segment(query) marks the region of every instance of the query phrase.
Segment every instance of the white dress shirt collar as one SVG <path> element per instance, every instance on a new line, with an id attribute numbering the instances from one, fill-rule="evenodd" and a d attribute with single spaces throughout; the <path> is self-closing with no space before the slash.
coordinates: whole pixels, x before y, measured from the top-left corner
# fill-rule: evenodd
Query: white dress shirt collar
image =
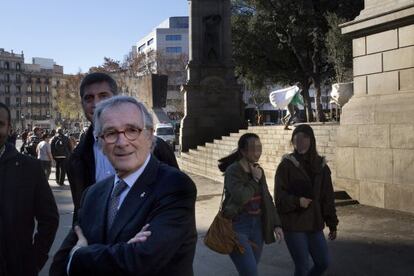
<path id="1" fill-rule="evenodd" d="M 143 165 L 137 170 L 123 179 L 124 182 L 128 185 L 129 189 L 131 188 L 143 172 L 148 164 L 151 157 L 151 153 L 150 155 L 149 153 Z M 118 182 L 119 178 L 120 179 L 117 174 L 116 176 L 115 174 L 114 185 Z"/>

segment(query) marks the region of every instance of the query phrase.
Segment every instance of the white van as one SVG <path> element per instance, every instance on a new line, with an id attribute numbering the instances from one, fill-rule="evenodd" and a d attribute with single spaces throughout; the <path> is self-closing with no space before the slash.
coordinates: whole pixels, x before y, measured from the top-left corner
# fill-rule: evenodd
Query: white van
<path id="1" fill-rule="evenodd" d="M 166 142 L 171 146 L 174 151 L 175 147 L 175 135 L 174 130 L 172 125 L 167 123 L 157 123 L 154 130 L 154 135 L 157 136 L 162 139 Z"/>

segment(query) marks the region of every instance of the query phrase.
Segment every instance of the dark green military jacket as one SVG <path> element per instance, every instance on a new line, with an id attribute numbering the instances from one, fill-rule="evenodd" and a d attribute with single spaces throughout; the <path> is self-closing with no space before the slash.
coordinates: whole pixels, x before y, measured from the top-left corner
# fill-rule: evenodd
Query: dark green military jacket
<path id="1" fill-rule="evenodd" d="M 261 179 L 257 183 L 249 173 L 245 172 L 240 163 L 236 161 L 227 168 L 225 172 L 224 184 L 225 192 L 225 198 L 222 209 L 223 209 L 225 215 L 229 217 L 233 217 L 241 213 L 245 204 L 253 197 L 255 193 L 260 192 L 262 197 L 261 208 L 263 238 L 266 244 L 276 241 L 275 240 L 273 231 L 275 227 L 280 227 L 281 223 L 271 196 L 268 189 L 264 172 Z"/>

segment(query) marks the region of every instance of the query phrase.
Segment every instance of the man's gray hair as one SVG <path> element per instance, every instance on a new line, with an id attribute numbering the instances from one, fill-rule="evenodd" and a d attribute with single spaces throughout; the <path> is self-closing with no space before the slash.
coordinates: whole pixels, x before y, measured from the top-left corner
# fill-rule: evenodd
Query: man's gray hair
<path id="1" fill-rule="evenodd" d="M 129 96 L 115 96 L 98 103 L 94 112 L 94 136 L 97 137 L 102 134 L 102 125 L 100 119 L 101 116 L 104 111 L 110 108 L 121 105 L 121 104 L 130 103 L 134 105 L 141 111 L 142 117 L 144 121 L 144 129 L 151 130 L 153 129 L 153 119 L 151 115 L 143 103 L 138 101 L 134 98 Z"/>

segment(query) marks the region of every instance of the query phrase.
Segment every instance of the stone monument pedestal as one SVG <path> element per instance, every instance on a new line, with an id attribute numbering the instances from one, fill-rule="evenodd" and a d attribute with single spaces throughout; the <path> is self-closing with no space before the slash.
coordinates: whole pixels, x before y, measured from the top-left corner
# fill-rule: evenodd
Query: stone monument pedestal
<path id="1" fill-rule="evenodd" d="M 184 95 L 184 117 L 181 123 L 180 132 L 180 144 L 183 152 L 222 136 L 237 131 L 244 126 L 244 105 L 242 101 L 242 93 L 234 75 L 234 66 L 232 60 L 230 14 L 230 0 L 190 0 L 190 61 L 187 68 L 188 78 L 187 83 L 181 88 Z"/>
<path id="2" fill-rule="evenodd" d="M 336 179 L 335 187 L 345 189 L 354 199 L 363 204 L 384 208 L 405 211 L 414 213 L 414 0 L 393 1 L 389 0 L 365 0 L 365 8 L 355 20 L 341 25 L 342 33 L 353 36 L 354 97 L 344 106 L 337 138 Z"/>

